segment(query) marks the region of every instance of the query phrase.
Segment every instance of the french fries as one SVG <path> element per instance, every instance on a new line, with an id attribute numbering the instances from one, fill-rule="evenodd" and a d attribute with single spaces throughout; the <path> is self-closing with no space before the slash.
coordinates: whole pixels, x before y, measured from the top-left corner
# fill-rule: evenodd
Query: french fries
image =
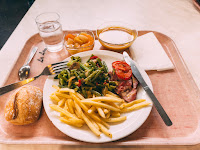
<path id="1" fill-rule="evenodd" d="M 97 124 L 102 132 L 109 137 L 112 138 L 112 135 L 107 128 L 103 127 L 105 126 L 97 122 Z"/>
<path id="2" fill-rule="evenodd" d="M 110 117 L 110 113 L 109 111 L 106 115 L 106 118 L 109 118 Z"/>
<path id="3" fill-rule="evenodd" d="M 72 99 L 69 99 L 67 100 L 68 104 L 69 112 L 73 114 L 74 114 L 74 103 Z"/>
<path id="4" fill-rule="evenodd" d="M 120 112 L 112 112 L 111 115 L 113 117 L 120 117 Z"/>
<path id="5" fill-rule="evenodd" d="M 99 114 L 102 118 L 105 118 L 105 115 L 101 107 L 96 107 Z"/>
<path id="6" fill-rule="evenodd" d="M 59 97 L 66 98 L 71 98 L 69 95 L 58 92 L 55 92 L 55 95 Z"/>
<path id="7" fill-rule="evenodd" d="M 57 105 L 53 104 L 48 105 L 50 106 L 50 108 L 59 112 L 70 118 L 77 118 L 77 117 L 66 110 L 63 109 Z"/>
<path id="8" fill-rule="evenodd" d="M 139 100 L 135 100 L 129 103 L 124 103 L 120 105 L 120 107 L 121 109 L 125 107 L 129 107 L 135 104 L 137 104 L 145 101 L 145 99 L 137 99 Z"/>
<path id="9" fill-rule="evenodd" d="M 86 114 L 82 113 L 83 120 L 85 121 L 88 126 L 92 131 L 95 135 L 100 136 L 101 133 L 93 124 L 85 115 Z"/>
<path id="10" fill-rule="evenodd" d="M 51 86 L 57 90 L 61 89 L 58 87 L 59 86 L 54 85 Z"/>
<path id="11" fill-rule="evenodd" d="M 111 118 L 105 118 L 104 120 L 107 122 L 118 122 L 125 121 L 126 120 L 126 116 L 121 116 L 123 117 Z"/>
<path id="12" fill-rule="evenodd" d="M 65 104 L 65 99 L 63 99 L 58 102 L 58 106 L 61 107 Z"/>
<path id="13" fill-rule="evenodd" d="M 121 112 L 127 112 L 139 109 L 150 105 L 152 103 L 147 102 L 146 103 L 138 104 L 133 105 L 133 106 L 122 109 Z"/>
<path id="14" fill-rule="evenodd" d="M 70 111 L 69 110 L 68 103 L 69 102 L 65 101 L 64 110 Z"/>
<path id="15" fill-rule="evenodd" d="M 124 101 L 123 99 L 112 97 L 107 97 L 101 96 L 103 97 L 88 98 L 87 101 L 93 101 L 97 102 L 101 101 L 108 102 L 115 102 L 120 103 Z"/>
<path id="16" fill-rule="evenodd" d="M 67 92 L 74 93 L 76 92 L 72 89 L 66 88 L 60 88 L 59 91 L 62 92 Z"/>
<path id="17" fill-rule="evenodd" d="M 103 111 L 105 114 L 109 113 L 110 111 L 108 109 L 104 108 Z"/>
<path id="18" fill-rule="evenodd" d="M 54 104 L 49 104 L 50 108 L 60 113 L 60 118 L 58 119 L 62 122 L 72 126 L 80 128 L 85 124 L 86 124 L 95 135 L 98 136 L 102 133 L 111 138 L 112 138 L 112 133 L 110 133 L 108 129 L 109 129 L 110 125 L 107 123 L 114 123 L 118 122 L 119 123 L 125 121 L 127 117 L 125 116 L 121 116 L 121 113 L 131 111 L 145 107 L 151 104 L 152 103 L 147 102 L 146 103 L 144 99 L 140 99 L 127 103 L 117 95 L 109 91 L 104 95 L 106 96 L 98 97 L 92 96 L 94 97 L 85 99 L 82 95 L 76 92 L 72 89 L 66 88 L 59 88 L 58 86 L 54 85 L 53 86 L 56 90 L 55 92 L 50 95 L 50 97 Z"/>
<path id="19" fill-rule="evenodd" d="M 70 125 L 77 127 L 82 127 L 84 123 L 84 121 L 82 120 L 68 119 L 64 117 L 60 117 L 59 119 L 61 119 L 59 120 Z"/>
<path id="20" fill-rule="evenodd" d="M 120 98 L 119 96 L 109 91 L 107 91 L 107 94 L 111 95 L 115 97 Z"/>
<path id="21" fill-rule="evenodd" d="M 113 97 L 118 100 L 124 102 L 124 100 L 120 98 L 110 94 L 106 94 L 105 96 L 107 97 L 111 97 L 112 98 Z"/>
<path id="22" fill-rule="evenodd" d="M 117 108 L 104 103 L 91 101 L 87 100 L 82 100 L 81 102 L 84 104 L 89 105 L 93 105 L 99 107 L 101 107 L 109 109 L 113 111 L 119 111 L 121 110 Z"/>
<path id="23" fill-rule="evenodd" d="M 94 107 L 93 105 L 88 111 L 88 113 L 93 113 L 96 109 L 95 105 Z"/>
<path id="24" fill-rule="evenodd" d="M 78 98 L 82 100 L 85 99 L 82 95 L 77 92 L 75 93 Z"/>
<path id="25" fill-rule="evenodd" d="M 51 94 L 53 95 L 50 95 L 51 100 L 55 102 L 58 102 L 62 99 L 59 99 L 55 94 Z"/>

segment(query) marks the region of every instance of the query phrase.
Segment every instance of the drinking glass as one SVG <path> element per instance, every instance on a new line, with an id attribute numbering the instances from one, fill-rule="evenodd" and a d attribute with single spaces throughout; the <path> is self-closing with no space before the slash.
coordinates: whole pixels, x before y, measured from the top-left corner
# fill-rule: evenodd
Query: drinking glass
<path id="1" fill-rule="evenodd" d="M 35 20 L 38 28 L 39 29 L 39 33 L 43 40 L 48 50 L 48 51 L 53 52 L 57 52 L 63 49 L 63 39 L 64 33 L 63 35 L 62 27 L 59 21 L 60 17 L 57 13 L 53 12 L 46 12 L 48 13 L 43 13 L 37 16 Z"/>

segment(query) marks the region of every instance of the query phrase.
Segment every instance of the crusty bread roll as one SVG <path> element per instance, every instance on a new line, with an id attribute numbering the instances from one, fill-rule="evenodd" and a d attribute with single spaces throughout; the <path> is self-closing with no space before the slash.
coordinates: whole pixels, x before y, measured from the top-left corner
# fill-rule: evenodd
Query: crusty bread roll
<path id="1" fill-rule="evenodd" d="M 7 103 L 5 109 L 4 113 L 5 117 L 6 120 L 16 125 L 24 125 L 32 123 L 38 120 L 40 114 L 42 103 L 43 96 L 42 91 L 42 90 L 37 87 L 33 86 L 24 86 L 18 90 L 13 94 L 12 94 Z"/>

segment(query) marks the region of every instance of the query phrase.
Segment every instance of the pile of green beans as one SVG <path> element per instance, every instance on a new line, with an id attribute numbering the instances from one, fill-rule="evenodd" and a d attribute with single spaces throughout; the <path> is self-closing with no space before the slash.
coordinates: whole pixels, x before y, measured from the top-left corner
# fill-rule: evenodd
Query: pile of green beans
<path id="1" fill-rule="evenodd" d="M 86 63 L 82 63 L 80 57 L 74 57 L 72 56 L 70 61 L 69 61 L 67 65 L 68 65 L 69 69 L 62 70 L 55 78 L 55 79 L 59 79 L 59 87 L 63 88 L 67 87 L 73 89 L 81 94 L 86 98 L 92 97 L 93 95 L 98 96 L 103 96 L 108 90 L 113 92 L 117 85 L 117 82 L 113 81 L 109 81 L 108 70 L 108 68 L 105 62 L 100 59 L 100 58 L 93 55 L 91 55 L 89 59 L 88 59 Z M 72 67 L 75 62 L 76 64 L 76 68 Z"/>

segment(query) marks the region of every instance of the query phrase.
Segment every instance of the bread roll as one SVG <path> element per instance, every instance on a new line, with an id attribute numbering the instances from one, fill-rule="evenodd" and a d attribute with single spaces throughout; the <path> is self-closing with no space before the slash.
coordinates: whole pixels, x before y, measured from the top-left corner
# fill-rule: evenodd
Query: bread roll
<path id="1" fill-rule="evenodd" d="M 42 91 L 42 90 L 37 87 L 33 86 L 24 86 L 18 90 L 13 94 L 12 94 L 7 103 L 5 109 L 4 113 L 5 117 L 6 120 L 16 125 L 24 125 L 32 123 L 38 120 L 40 114 L 42 103 L 43 96 Z"/>

